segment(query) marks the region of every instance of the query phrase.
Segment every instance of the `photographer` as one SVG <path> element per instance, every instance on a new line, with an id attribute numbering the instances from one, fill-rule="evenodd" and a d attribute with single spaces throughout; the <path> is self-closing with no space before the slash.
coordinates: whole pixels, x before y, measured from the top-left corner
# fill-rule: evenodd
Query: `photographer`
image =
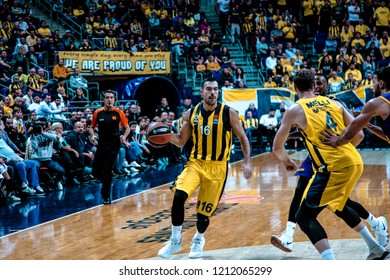
<path id="1" fill-rule="evenodd" d="M 31 154 L 31 159 L 38 162 L 38 168 L 47 167 L 51 173 L 55 173 L 56 175 L 54 179 L 58 190 L 62 190 L 63 187 L 61 182 L 65 173 L 64 169 L 61 165 L 56 162 L 52 160 L 53 150 L 53 144 L 59 137 L 52 131 L 50 131 L 50 123 L 44 118 L 40 118 L 37 122 L 33 123 L 32 133 L 27 142 L 26 155 L 27 159 Z"/>

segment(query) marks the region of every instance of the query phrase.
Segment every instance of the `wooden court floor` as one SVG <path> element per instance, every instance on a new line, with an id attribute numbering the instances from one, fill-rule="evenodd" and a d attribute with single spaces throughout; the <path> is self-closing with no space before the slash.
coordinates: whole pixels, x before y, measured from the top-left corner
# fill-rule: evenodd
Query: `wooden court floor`
<path id="1" fill-rule="evenodd" d="M 102 205 L 0 238 L 0 259 L 27 260 L 100 260 L 134 260 L 155 258 L 158 251 L 170 236 L 170 209 L 173 196 L 166 185 L 118 200 L 107 206 Z M 289 205 L 294 191 L 297 179 L 293 173 L 288 173 L 272 153 L 266 153 L 253 158 L 253 177 L 246 181 L 241 175 L 240 162 L 231 164 L 224 194 L 218 209 L 211 219 L 210 226 L 206 234 L 205 259 L 304 259 L 318 256 L 304 234 L 297 228 L 294 241 L 302 253 L 285 253 L 271 246 L 269 242 L 271 234 L 280 234 L 286 224 Z M 372 213 L 377 216 L 384 215 L 390 219 L 389 179 L 390 167 L 390 152 L 385 150 L 376 151 L 365 150 L 361 152 L 365 165 L 364 173 L 352 194 L 352 199 L 359 201 Z M 324 209 L 319 218 L 327 232 L 330 239 L 345 248 L 348 244 L 356 244 L 360 251 L 354 256 L 343 256 L 347 259 L 363 259 L 365 247 L 358 240 L 358 236 L 331 212 Z M 195 197 L 186 204 L 186 217 L 183 233 L 183 254 L 180 258 L 186 258 L 192 237 L 195 231 Z M 307 152 L 297 152 L 292 155 L 300 163 L 306 156 Z M 266 249 L 269 253 L 261 255 Z"/>

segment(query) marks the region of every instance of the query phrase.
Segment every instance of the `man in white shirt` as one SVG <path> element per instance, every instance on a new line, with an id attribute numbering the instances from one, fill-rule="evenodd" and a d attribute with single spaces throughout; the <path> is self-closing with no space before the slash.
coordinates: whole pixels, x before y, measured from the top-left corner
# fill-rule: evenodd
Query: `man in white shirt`
<path id="1" fill-rule="evenodd" d="M 53 97 L 54 101 L 50 103 L 51 107 L 55 110 L 62 110 L 64 107 L 61 101 L 61 97 L 58 95 L 53 95 Z M 54 114 L 53 117 L 54 120 L 60 120 L 64 121 L 67 120 L 64 114 L 60 113 L 58 114 Z"/>
<path id="2" fill-rule="evenodd" d="M 33 103 L 29 105 L 28 110 L 31 112 L 36 112 L 36 111 L 40 105 L 41 101 L 41 98 L 39 93 L 34 93 L 32 99 L 33 97 Z"/>
<path id="3" fill-rule="evenodd" d="M 276 115 L 276 109 L 274 108 L 270 108 L 269 113 L 267 114 L 262 115 L 259 122 L 259 132 L 262 136 L 267 138 L 267 146 L 268 144 L 272 147 L 273 140 L 276 134 L 277 126 L 278 123 Z"/>
<path id="4" fill-rule="evenodd" d="M 270 52 L 270 56 L 267 57 L 265 61 L 267 73 L 268 73 L 268 77 L 272 76 L 273 74 L 273 69 L 276 67 L 277 63 L 277 58 L 275 57 L 275 53 L 272 49 Z"/>
<path id="5" fill-rule="evenodd" d="M 56 109 L 52 108 L 51 104 L 51 95 L 47 94 L 46 94 L 44 98 L 44 101 L 42 101 L 37 109 L 36 108 L 37 119 L 42 118 L 42 117 L 48 119 L 48 120 L 52 120 L 54 118 L 53 115 L 56 114 L 63 113 L 61 112 L 67 111 L 67 108 Z"/>

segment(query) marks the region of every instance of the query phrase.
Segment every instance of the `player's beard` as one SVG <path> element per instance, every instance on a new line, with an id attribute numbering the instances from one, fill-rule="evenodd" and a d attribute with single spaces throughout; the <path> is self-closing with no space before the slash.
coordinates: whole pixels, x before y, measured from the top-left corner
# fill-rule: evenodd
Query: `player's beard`
<path id="1" fill-rule="evenodd" d="M 216 104 L 217 100 L 217 98 L 215 97 L 212 99 L 209 98 L 205 100 L 205 103 L 210 106 L 212 106 Z"/>

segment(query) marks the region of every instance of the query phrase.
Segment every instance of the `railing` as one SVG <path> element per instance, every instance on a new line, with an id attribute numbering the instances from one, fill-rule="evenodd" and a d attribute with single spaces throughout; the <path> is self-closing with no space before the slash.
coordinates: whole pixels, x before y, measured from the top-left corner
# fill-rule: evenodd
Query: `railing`
<path id="1" fill-rule="evenodd" d="M 239 51 L 242 55 L 242 57 L 245 61 L 246 64 L 251 67 L 251 72 L 255 77 L 256 80 L 260 81 L 260 82 L 262 86 L 265 82 L 265 78 L 259 69 L 256 68 L 253 64 L 253 62 L 250 56 L 251 55 L 245 54 L 241 43 L 240 40 L 236 40 L 235 45 L 235 47 L 237 47 Z M 232 36 L 231 31 L 229 27 L 227 27 L 227 34 L 230 38 Z M 232 44 L 230 40 L 229 39 L 227 44 Z"/>
<path id="2" fill-rule="evenodd" d="M 34 0 L 33 2 L 34 6 L 50 16 L 52 21 L 50 26 L 51 28 L 53 27 L 52 22 L 56 22 L 65 28 L 71 30 L 74 36 L 81 41 L 82 41 L 83 37 L 83 33 L 82 26 L 81 26 L 76 22 L 61 12 L 54 12 L 53 9 L 53 4 L 51 1 L 45 0 Z M 54 18 L 54 13 L 56 13 L 56 15 Z"/>

